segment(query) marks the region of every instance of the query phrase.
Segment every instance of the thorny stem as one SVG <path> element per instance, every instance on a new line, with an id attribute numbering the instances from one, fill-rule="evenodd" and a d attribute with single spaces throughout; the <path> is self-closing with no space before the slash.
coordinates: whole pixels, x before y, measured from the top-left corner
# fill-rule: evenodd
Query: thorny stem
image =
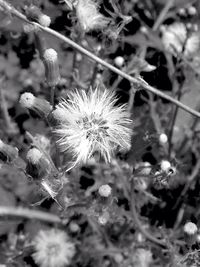
<path id="1" fill-rule="evenodd" d="M 161 240 L 160 240 L 153 236 L 143 228 L 141 221 L 139 219 L 136 208 L 135 203 L 134 185 L 134 181 L 132 177 L 131 182 L 131 195 L 130 202 L 131 210 L 134 222 L 136 225 L 139 231 L 150 241 L 162 247 L 166 248 L 166 244 Z"/>
<path id="2" fill-rule="evenodd" d="M 0 206 L 0 217 L 6 217 L 4 216 L 10 217 L 14 217 L 30 219 L 32 220 L 35 219 L 42 221 L 51 223 L 55 223 L 62 224 L 62 220 L 59 217 L 59 216 L 45 212 L 37 210 L 33 210 L 25 208 L 19 207 L 8 207 Z"/>
<path id="3" fill-rule="evenodd" d="M 93 60 L 124 78 L 131 82 L 132 83 L 138 88 L 144 89 L 153 93 L 165 99 L 178 106 L 189 113 L 200 118 L 200 113 L 184 104 L 170 96 L 155 88 L 151 86 L 140 77 L 136 78 L 129 75 L 125 73 L 119 69 L 108 63 L 81 46 L 74 42 L 70 39 L 55 31 L 47 27 L 44 27 L 37 23 L 29 21 L 26 17 L 26 16 L 17 10 L 12 6 L 6 3 L 6 1 L 0 0 L 0 5 L 5 13 L 9 13 L 17 17 L 24 22 L 33 24 L 45 32 L 50 34 L 55 37 L 61 40 L 80 52 L 81 53 L 87 56 Z"/>

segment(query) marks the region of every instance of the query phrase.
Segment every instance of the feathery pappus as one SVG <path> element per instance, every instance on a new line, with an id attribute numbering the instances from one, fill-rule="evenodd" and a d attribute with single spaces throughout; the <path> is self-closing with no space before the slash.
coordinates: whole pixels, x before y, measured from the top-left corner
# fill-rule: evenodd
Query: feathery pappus
<path id="1" fill-rule="evenodd" d="M 75 162 L 74 166 L 78 163 L 86 163 L 92 156 L 97 151 L 106 162 L 110 162 L 113 152 L 118 148 L 125 150 L 130 149 L 132 130 L 132 121 L 125 105 L 116 106 L 117 98 L 114 92 L 106 89 L 101 89 L 97 87 L 95 90 L 90 89 L 87 92 L 83 90 L 77 91 L 79 90 L 72 91 L 69 95 L 68 100 L 63 100 L 58 104 L 53 112 L 53 116 L 58 121 L 58 126 L 54 131 L 59 138 L 57 142 L 60 148 L 61 152 L 70 152 L 72 155 Z"/>

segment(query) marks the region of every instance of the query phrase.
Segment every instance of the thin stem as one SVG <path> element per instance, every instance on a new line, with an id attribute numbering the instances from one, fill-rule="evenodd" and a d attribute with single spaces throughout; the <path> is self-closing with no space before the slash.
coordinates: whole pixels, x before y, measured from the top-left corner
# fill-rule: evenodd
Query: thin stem
<path id="1" fill-rule="evenodd" d="M 57 223 L 61 224 L 62 222 L 62 220 L 56 215 L 41 211 L 37 210 L 31 210 L 26 208 L 18 207 L 8 207 L 0 206 L 0 217 L 16 217 L 30 219 L 32 220 L 35 219 L 46 222 L 51 223 Z"/>
<path id="2" fill-rule="evenodd" d="M 131 182 L 131 197 L 130 201 L 132 216 L 133 216 L 133 220 L 140 232 L 150 241 L 162 247 L 166 247 L 166 245 L 163 241 L 158 239 L 152 235 L 144 229 L 140 220 L 139 219 L 136 208 L 135 203 L 134 185 L 134 182 L 132 177 Z"/>
<path id="3" fill-rule="evenodd" d="M 55 106 L 55 86 L 52 86 L 50 89 L 50 102 L 54 110 Z"/>
<path id="4" fill-rule="evenodd" d="M 13 7 L 2 0 L 0 0 L 0 5 L 3 9 L 4 12 L 9 12 L 23 21 L 27 23 L 30 23 L 36 25 L 45 32 L 50 34 L 55 37 L 61 40 L 80 52 L 81 53 L 87 56 L 93 60 L 124 78 L 130 81 L 134 85 L 138 88 L 139 86 L 142 90 L 143 89 L 147 90 L 165 99 L 178 106 L 189 113 L 200 118 L 200 113 L 184 104 L 170 96 L 155 88 L 151 86 L 147 83 L 140 77 L 136 78 L 129 75 L 125 73 L 119 69 L 108 63 L 79 45 L 74 42 L 65 36 L 47 27 L 44 27 L 39 24 L 34 22 L 30 22 L 25 16 Z"/>
<path id="5" fill-rule="evenodd" d="M 156 31 L 164 20 L 169 10 L 173 4 L 175 0 L 167 0 L 164 7 L 161 11 L 161 12 L 157 18 L 157 20 L 155 22 L 153 26 L 153 31 Z"/>
<path id="6" fill-rule="evenodd" d="M 3 117 L 3 118 L 5 122 L 5 126 L 6 124 L 7 129 L 11 129 L 12 128 L 12 124 L 10 116 L 8 112 L 7 104 L 6 100 L 4 96 L 4 93 L 2 88 L 0 88 L 0 104 Z"/>

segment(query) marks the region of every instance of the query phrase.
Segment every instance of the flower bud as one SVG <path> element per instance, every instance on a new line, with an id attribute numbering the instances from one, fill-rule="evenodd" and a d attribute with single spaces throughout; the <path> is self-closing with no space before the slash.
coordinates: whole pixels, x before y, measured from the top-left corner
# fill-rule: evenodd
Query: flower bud
<path id="1" fill-rule="evenodd" d="M 32 5 L 26 9 L 26 14 L 27 18 L 33 21 L 37 22 L 43 26 L 48 28 L 51 23 L 51 18 L 48 16 L 42 13 L 40 9 L 37 7 L 33 5 Z"/>
<path id="2" fill-rule="evenodd" d="M 115 65 L 120 68 L 123 66 L 124 62 L 124 58 L 120 56 L 119 56 L 115 58 L 114 61 Z"/>
<path id="3" fill-rule="evenodd" d="M 160 134 L 159 139 L 159 143 L 162 144 L 166 144 L 168 142 L 168 138 L 166 134 L 165 133 L 161 133 L 163 134 Z"/>
<path id="4" fill-rule="evenodd" d="M 36 180 L 40 180 L 46 177 L 49 172 L 50 172 L 51 168 L 49 161 L 46 158 L 40 150 L 34 147 L 28 151 L 28 152 L 26 156 L 27 161 L 26 172 L 29 175 L 34 179 Z"/>
<path id="5" fill-rule="evenodd" d="M 100 186 L 98 191 L 100 196 L 105 197 L 107 197 L 105 198 L 109 197 L 112 191 L 112 188 L 107 184 L 103 185 Z"/>
<path id="6" fill-rule="evenodd" d="M 80 231 L 80 228 L 78 224 L 74 222 L 72 222 L 69 224 L 69 228 L 72 233 L 76 233 Z"/>
<path id="7" fill-rule="evenodd" d="M 187 9 L 188 14 L 191 16 L 193 16 L 197 14 L 197 9 L 193 6 L 189 6 Z"/>
<path id="8" fill-rule="evenodd" d="M 52 109 L 52 107 L 49 102 L 44 99 L 42 99 L 35 97 L 32 93 L 26 92 L 21 95 L 19 102 L 22 107 L 32 110 L 39 114 L 42 117 L 47 117 L 51 111 Z"/>
<path id="9" fill-rule="evenodd" d="M 186 243 L 190 246 L 194 243 L 196 242 L 197 235 L 198 229 L 196 225 L 197 224 L 195 224 L 191 222 L 187 222 L 184 226 L 183 231 L 184 231 L 185 239 Z"/>
<path id="10" fill-rule="evenodd" d="M 10 145 L 6 144 L 0 139 L 0 160 L 6 163 L 10 163 L 18 157 L 18 150 L 17 148 Z"/>
<path id="11" fill-rule="evenodd" d="M 103 214 L 98 217 L 98 222 L 102 225 L 104 225 L 109 221 L 110 215 L 107 211 L 104 211 Z"/>
<path id="12" fill-rule="evenodd" d="M 59 68 L 57 52 L 54 49 L 50 48 L 45 50 L 43 56 L 43 60 L 45 67 L 45 73 L 47 84 L 51 87 L 53 87 L 57 85 L 60 79 L 60 75 Z"/>
<path id="13" fill-rule="evenodd" d="M 161 170 L 165 172 L 168 172 L 171 167 L 171 163 L 170 162 L 166 160 L 162 160 L 160 166 L 161 166 Z"/>

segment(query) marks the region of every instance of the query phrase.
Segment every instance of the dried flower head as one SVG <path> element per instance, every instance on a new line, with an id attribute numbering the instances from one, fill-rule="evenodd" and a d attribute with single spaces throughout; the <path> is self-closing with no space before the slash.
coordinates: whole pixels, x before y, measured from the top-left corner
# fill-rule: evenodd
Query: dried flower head
<path id="1" fill-rule="evenodd" d="M 85 32 L 89 32 L 91 30 L 104 29 L 108 24 L 110 20 L 104 16 L 99 12 L 99 6 L 96 0 L 78 0 L 77 4 L 75 5 L 76 13 L 79 23 L 81 27 Z"/>
<path id="2" fill-rule="evenodd" d="M 32 255 L 35 262 L 41 267 L 63 267 L 70 264 L 71 260 L 75 253 L 75 248 L 74 244 L 70 242 L 68 237 L 64 231 L 53 229 L 49 230 L 43 230 L 39 231 L 39 232 L 34 239 L 34 243 L 35 253 Z"/>
<path id="3" fill-rule="evenodd" d="M 43 56 L 43 61 L 45 68 L 45 73 L 47 84 L 52 87 L 56 86 L 59 83 L 60 79 L 60 75 L 58 57 L 57 52 L 53 49 L 51 48 L 47 48 L 49 49 L 45 49 Z"/>
<path id="4" fill-rule="evenodd" d="M 196 53 L 199 48 L 200 43 L 200 39 L 197 33 L 193 32 L 189 33 L 183 23 L 174 23 L 169 26 L 164 26 L 162 29 L 162 39 L 165 49 L 175 55 L 183 53 L 184 56 L 189 57 L 190 57 Z"/>
<path id="5" fill-rule="evenodd" d="M 52 109 L 52 107 L 49 102 L 44 99 L 40 99 L 40 98 L 34 96 L 32 93 L 26 92 L 21 95 L 19 102 L 22 107 L 32 110 L 39 114 L 42 117 L 47 117 Z"/>
<path id="6" fill-rule="evenodd" d="M 55 132 L 59 138 L 58 140 L 58 144 L 62 152 L 66 152 L 67 151 L 71 153 L 76 163 L 84 163 L 94 155 L 95 151 L 102 156 L 106 162 L 110 162 L 112 154 L 116 149 L 118 147 L 125 149 L 130 149 L 130 144 L 132 131 L 131 128 L 132 122 L 129 118 L 129 113 L 128 113 L 125 105 L 115 106 L 117 99 L 114 93 L 104 89 L 96 88 L 94 91 L 90 90 L 87 92 L 80 90 L 73 91 L 69 96 L 69 100 L 63 100 L 58 104 L 53 112 L 53 116 L 58 122 L 58 126 Z"/>

